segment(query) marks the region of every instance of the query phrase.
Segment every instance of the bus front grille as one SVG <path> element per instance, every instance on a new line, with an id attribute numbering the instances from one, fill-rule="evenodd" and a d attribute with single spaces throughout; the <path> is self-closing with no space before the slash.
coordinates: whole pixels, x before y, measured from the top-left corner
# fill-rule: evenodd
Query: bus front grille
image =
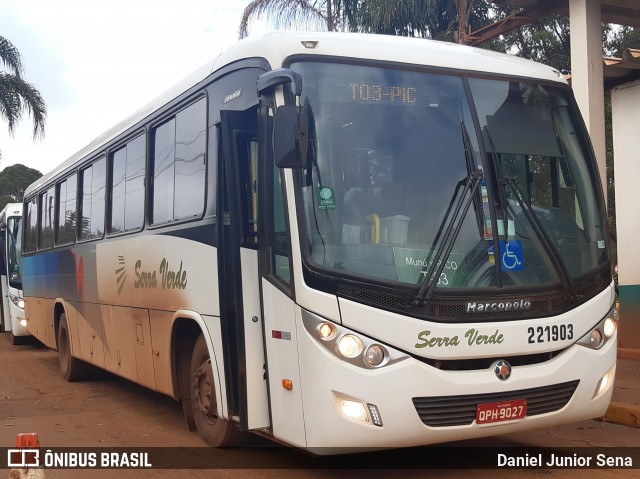
<path id="1" fill-rule="evenodd" d="M 523 399 L 527 399 L 527 416 L 531 416 L 553 412 L 559 410 L 565 406 L 571 398 L 579 383 L 579 379 L 568 382 L 548 386 L 505 392 L 468 395 L 429 397 L 421 397 L 413 398 L 413 403 L 420 418 L 424 424 L 430 427 L 441 427 L 469 425 L 475 420 L 477 406 L 481 404 Z"/>

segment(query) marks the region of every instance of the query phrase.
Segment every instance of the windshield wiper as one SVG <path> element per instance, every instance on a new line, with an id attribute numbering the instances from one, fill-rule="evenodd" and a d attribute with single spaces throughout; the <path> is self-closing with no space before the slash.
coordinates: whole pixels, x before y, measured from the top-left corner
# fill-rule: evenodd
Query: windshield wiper
<path id="1" fill-rule="evenodd" d="M 548 257 L 552 262 L 564 290 L 573 298 L 577 297 L 571 276 L 560 254 L 553 244 L 551 239 L 530 204 L 525 201 L 514 177 L 503 177 L 495 146 L 495 145 L 486 125 L 483 129 L 491 148 L 490 156 L 492 161 L 492 165 L 499 183 L 498 194 L 506 219 L 509 204 L 506 198 L 505 187 L 509 186 L 512 190 L 517 201 L 544 249 Z"/>
<path id="2" fill-rule="evenodd" d="M 517 201 L 548 256 L 551 260 L 565 291 L 573 298 L 577 297 L 571 276 L 559 252 L 535 213 L 531 205 L 525 202 L 515 177 L 503 177 L 501 181 L 502 185 L 510 187 Z"/>
<path id="3" fill-rule="evenodd" d="M 435 254 L 430 257 L 431 261 L 420 289 L 413 302 L 415 306 L 428 303 L 432 296 L 441 274 L 446 264 L 442 259 L 448 257 L 457 238 L 467 212 L 483 176 L 482 170 L 471 171 L 468 177 L 457 183 L 451 200 L 433 243 L 432 248 Z M 458 195 L 459 188 L 464 185 L 462 193 Z M 452 208 L 454 209 L 453 217 L 449 218 Z M 466 198 L 466 203 L 462 206 Z M 442 241 L 438 244 L 442 236 Z"/>
<path id="4" fill-rule="evenodd" d="M 464 121 L 464 120 L 460 122 L 461 131 L 465 154 L 465 158 L 467 167 L 467 172 L 470 173 L 476 170 L 474 154 L 468 130 Z M 475 205 L 476 220 L 480 237 L 482 237 L 484 233 L 484 221 L 482 208 Z"/>

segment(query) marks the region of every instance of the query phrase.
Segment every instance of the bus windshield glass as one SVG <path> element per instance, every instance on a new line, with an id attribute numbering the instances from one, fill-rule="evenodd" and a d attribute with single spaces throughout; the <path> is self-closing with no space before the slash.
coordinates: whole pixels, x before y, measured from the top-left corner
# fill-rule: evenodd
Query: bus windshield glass
<path id="1" fill-rule="evenodd" d="M 452 245 L 439 276 L 433 279 L 438 288 L 457 288 L 554 284 L 560 280 L 556 263 L 560 257 L 572 278 L 594 269 L 609 259 L 605 244 L 606 225 L 586 140 L 562 88 L 498 80 L 470 79 L 468 91 L 461 76 L 352 65 L 301 61 L 290 66 L 304 77 L 302 102 L 308 115 L 309 143 L 307 166 L 302 181 L 306 235 L 311 266 L 336 274 L 386 283 L 422 284 L 438 252 L 443 234 L 455 229 L 448 227 L 468 179 L 480 175 L 480 186 L 474 189 L 473 198 L 460 209 L 459 227 L 450 239 Z"/>
<path id="2" fill-rule="evenodd" d="M 10 285 L 19 289 L 22 287 L 22 265 L 21 242 L 21 227 L 22 223 L 21 218 L 18 217 L 8 218 L 7 225 L 7 258 L 8 276 Z"/>

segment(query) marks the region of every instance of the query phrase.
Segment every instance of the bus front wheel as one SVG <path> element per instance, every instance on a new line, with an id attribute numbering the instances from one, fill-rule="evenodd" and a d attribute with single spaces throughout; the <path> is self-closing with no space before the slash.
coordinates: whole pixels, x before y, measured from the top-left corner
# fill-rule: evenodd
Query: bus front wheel
<path id="1" fill-rule="evenodd" d="M 71 382 L 78 381 L 84 379 L 89 375 L 90 369 L 90 364 L 73 357 L 71 353 L 70 337 L 66 314 L 62 313 L 59 322 L 57 339 L 59 362 L 62 375 L 66 381 Z"/>
<path id="2" fill-rule="evenodd" d="M 190 368 L 190 390 L 194 421 L 199 435 L 208 445 L 216 447 L 231 447 L 239 445 L 246 441 L 248 433 L 240 431 L 234 422 L 220 418 L 218 414 L 213 373 L 209 351 L 204 336 L 200 334 L 194 346 Z"/>

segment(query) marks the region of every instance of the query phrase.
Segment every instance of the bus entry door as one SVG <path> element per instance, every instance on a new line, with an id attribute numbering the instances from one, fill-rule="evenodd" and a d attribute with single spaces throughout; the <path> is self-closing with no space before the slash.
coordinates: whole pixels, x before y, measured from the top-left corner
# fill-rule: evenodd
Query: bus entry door
<path id="1" fill-rule="evenodd" d="M 221 321 L 226 347 L 224 351 L 228 402 L 232 415 L 239 416 L 241 428 L 251 430 L 270 426 L 269 403 L 264 346 L 264 332 L 260 288 L 257 184 L 258 160 L 258 109 L 254 108 L 246 111 L 221 111 L 222 156 L 219 186 L 223 190 L 218 198 L 219 218 L 226 218 L 219 223 L 219 246 Z"/>

